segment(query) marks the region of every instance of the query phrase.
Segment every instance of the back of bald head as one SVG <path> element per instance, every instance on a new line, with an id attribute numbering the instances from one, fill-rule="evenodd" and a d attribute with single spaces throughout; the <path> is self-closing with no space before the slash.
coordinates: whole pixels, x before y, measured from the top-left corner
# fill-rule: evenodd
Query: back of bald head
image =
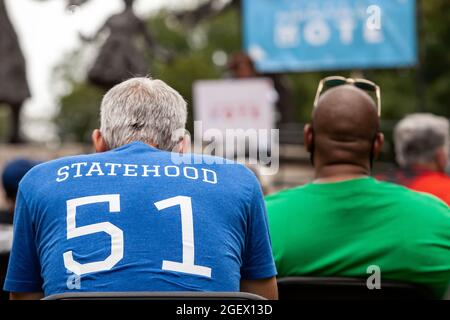
<path id="1" fill-rule="evenodd" d="M 360 165 L 371 160 L 374 140 L 379 130 L 379 119 L 375 102 L 366 92 L 352 85 L 345 85 L 330 89 L 323 94 L 319 100 L 318 104 L 313 113 L 314 142 L 316 155 L 319 156 L 323 165 L 342 164 L 351 164 Z"/>

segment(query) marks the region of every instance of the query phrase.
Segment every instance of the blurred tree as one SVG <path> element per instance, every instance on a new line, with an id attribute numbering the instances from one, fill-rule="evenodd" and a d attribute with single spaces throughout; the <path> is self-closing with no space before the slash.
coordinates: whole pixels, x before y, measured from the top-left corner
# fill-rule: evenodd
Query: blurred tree
<path id="1" fill-rule="evenodd" d="M 450 29 L 447 22 L 450 21 L 450 1 L 446 0 L 441 0 L 427 1 L 421 0 L 422 12 L 422 23 L 421 38 L 423 42 L 422 54 L 423 56 L 423 81 L 426 89 L 425 94 L 425 101 L 427 111 L 438 113 L 450 117 L 450 108 L 449 104 L 450 98 L 450 56 L 449 52 L 450 36 Z"/>
<path id="2" fill-rule="evenodd" d="M 230 11 L 198 25 L 188 32 L 184 28 L 172 14 L 166 11 L 162 11 L 147 21 L 149 27 L 154 33 L 155 41 L 168 50 L 177 54 L 169 64 L 163 62 L 159 59 L 155 59 L 149 50 L 146 57 L 152 71 L 151 76 L 165 81 L 178 90 L 190 104 L 188 129 L 192 130 L 192 83 L 199 79 L 217 79 L 223 76 L 224 66 L 214 64 L 213 57 L 218 52 L 222 52 L 227 55 L 240 49 L 240 31 L 235 22 L 238 18 L 238 11 Z M 74 72 L 78 72 L 76 65 L 80 63 L 83 48 L 75 53 L 55 70 L 56 77 L 61 81 L 66 82 L 72 89 L 69 94 L 63 93 L 59 99 L 60 111 L 55 120 L 62 141 L 79 141 L 84 142 L 88 141 L 91 132 L 98 124 L 99 108 L 103 92 L 84 81 L 72 76 Z"/>
<path id="3" fill-rule="evenodd" d="M 93 129 L 98 128 L 99 124 L 99 105 L 100 105 L 103 93 L 101 90 L 94 86 L 89 85 L 85 83 L 78 83 L 80 84 L 75 84 L 70 95 L 62 97 L 60 101 L 61 107 L 60 112 L 55 120 L 61 140 L 67 142 L 75 142 L 90 143 L 91 134 Z"/>
<path id="4" fill-rule="evenodd" d="M 20 131 L 21 111 L 24 103 L 31 95 L 26 75 L 26 64 L 24 56 L 20 46 L 19 41 L 12 22 L 9 17 L 8 11 L 4 0 L 0 0 L 0 84 L 0 105 L 6 105 L 10 107 L 11 127 L 9 141 L 11 143 L 19 143 L 23 142 Z"/>
<path id="5" fill-rule="evenodd" d="M 224 63 L 213 57 L 227 55 L 241 50 L 240 14 L 238 2 L 216 0 L 211 2 L 201 2 L 205 5 L 201 11 L 175 12 L 162 11 L 148 19 L 148 25 L 154 35 L 156 42 L 176 54 L 175 59 L 169 64 L 160 62 L 147 51 L 147 57 L 153 77 L 166 81 L 181 93 L 192 106 L 192 83 L 199 79 L 214 79 L 228 76 Z M 395 121 L 408 113 L 424 110 L 450 117 L 450 109 L 447 104 L 450 99 L 450 79 L 449 56 L 450 30 L 447 26 L 450 16 L 450 0 L 437 0 L 433 1 L 421 1 L 422 11 L 421 27 L 422 67 L 418 73 L 418 68 L 381 70 L 362 70 L 364 76 L 380 84 L 382 88 L 383 116 L 387 129 L 387 137 L 390 138 L 390 129 Z M 294 73 L 286 75 L 289 86 L 294 88 L 293 99 L 298 111 L 297 122 L 304 122 L 309 120 L 314 97 L 318 82 L 322 77 L 332 74 L 351 75 L 351 70 L 341 71 Z M 101 93 L 95 91 L 87 85 L 78 81 L 72 81 L 73 92 L 61 98 L 61 112 L 58 125 L 73 123 L 73 115 L 77 112 L 85 112 L 92 116 L 98 113 L 98 105 Z M 85 130 L 80 126 L 68 126 L 59 131 L 67 133 L 71 130 Z M 89 133 L 78 132 L 71 134 L 72 137 L 86 137 Z M 92 106 L 96 111 L 87 110 L 86 105 Z M 190 112 L 190 130 L 192 127 L 192 112 Z M 61 120 L 66 116 L 70 117 L 65 121 Z M 70 136 L 66 134 L 63 139 Z"/>
<path id="6" fill-rule="evenodd" d="M 4 143 L 8 142 L 7 139 L 10 128 L 10 120 L 9 122 L 10 116 L 10 110 L 6 105 L 4 106 L 0 104 L 0 143 Z"/>
<path id="7" fill-rule="evenodd" d="M 204 20 L 218 15 L 231 8 L 235 9 L 240 10 L 241 4 L 241 0 L 207 0 L 205 1 L 200 1 L 199 5 L 195 8 L 191 10 L 187 10 L 178 12 L 176 14 L 177 19 L 181 21 L 183 24 L 193 26 Z"/>
<path id="8" fill-rule="evenodd" d="M 56 126 L 59 138 L 64 142 L 75 142 L 90 143 L 90 137 L 93 129 L 98 128 L 99 118 L 99 107 L 104 92 L 96 86 L 91 85 L 85 80 L 87 69 L 86 57 L 91 55 L 91 48 L 84 46 L 65 56 L 62 61 L 53 71 L 53 76 L 56 80 L 52 89 L 58 96 L 57 100 L 59 103 L 59 111 L 53 120 Z"/>

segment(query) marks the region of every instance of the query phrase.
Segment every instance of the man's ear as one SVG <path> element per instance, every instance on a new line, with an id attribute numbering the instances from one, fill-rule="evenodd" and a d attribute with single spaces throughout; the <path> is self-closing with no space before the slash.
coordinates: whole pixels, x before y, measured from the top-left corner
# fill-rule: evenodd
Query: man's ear
<path id="1" fill-rule="evenodd" d="M 182 139 L 179 143 L 179 153 L 184 153 L 182 154 L 189 153 L 191 150 L 191 140 L 190 135 L 186 134 L 187 135 L 184 135 Z"/>
<path id="2" fill-rule="evenodd" d="M 309 153 L 313 152 L 314 138 L 314 133 L 312 124 L 306 124 L 304 127 L 304 143 L 306 148 Z"/>
<path id="3" fill-rule="evenodd" d="M 448 165 L 449 157 L 445 149 L 446 148 L 441 148 L 437 150 L 435 156 L 437 168 L 439 172 L 446 172 L 447 167 Z"/>
<path id="4" fill-rule="evenodd" d="M 377 133 L 374 143 L 373 148 L 373 154 L 375 159 L 378 159 L 380 155 L 385 141 L 384 134 L 380 132 L 381 133 Z"/>
<path id="5" fill-rule="evenodd" d="M 92 141 L 94 148 L 97 153 L 100 153 L 108 151 L 109 149 L 103 138 L 103 137 L 99 129 L 95 129 L 92 134 Z"/>

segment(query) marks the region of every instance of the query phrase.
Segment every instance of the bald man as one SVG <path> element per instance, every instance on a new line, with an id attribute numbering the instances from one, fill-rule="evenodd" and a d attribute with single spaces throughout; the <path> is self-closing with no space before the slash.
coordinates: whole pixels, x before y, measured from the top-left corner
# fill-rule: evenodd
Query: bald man
<path id="1" fill-rule="evenodd" d="M 375 180 L 370 176 L 373 161 L 379 153 L 384 139 L 379 130 L 379 119 L 375 104 L 369 95 L 352 85 L 343 85 L 326 91 L 321 97 L 314 111 L 312 124 L 306 125 L 304 132 L 306 147 L 310 153 L 315 172 L 315 180 L 309 184 L 268 196 L 266 200 L 274 255 L 279 277 L 297 276 L 348 277 L 369 278 L 368 267 L 377 266 L 381 271 L 381 279 L 411 282 L 428 286 L 438 299 L 443 296 L 450 280 L 450 211 L 447 205 L 432 196 L 419 194 L 400 186 Z"/>

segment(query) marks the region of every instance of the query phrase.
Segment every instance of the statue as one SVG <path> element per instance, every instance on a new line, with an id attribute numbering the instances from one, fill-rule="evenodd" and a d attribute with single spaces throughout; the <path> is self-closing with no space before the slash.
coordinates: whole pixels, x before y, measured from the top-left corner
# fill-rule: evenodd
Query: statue
<path id="1" fill-rule="evenodd" d="M 148 47 L 156 54 L 164 58 L 168 58 L 168 54 L 158 47 L 154 42 L 151 35 L 147 29 L 145 22 L 138 18 L 134 12 L 133 7 L 134 0 L 124 0 L 125 6 L 125 10 L 121 13 L 114 15 L 107 20 L 105 24 L 98 32 L 94 39 L 103 32 L 109 30 L 109 36 L 101 49 L 99 54 L 92 68 L 88 74 L 88 79 L 93 84 L 108 89 L 121 82 L 131 77 L 140 76 L 145 76 L 149 74 L 148 63 L 146 62 L 144 52 L 136 45 L 136 39 L 139 35 L 143 37 Z M 89 41 L 94 40 L 81 36 L 84 40 Z"/>
<path id="2" fill-rule="evenodd" d="M 26 68 L 24 56 L 19 45 L 17 35 L 9 18 L 4 0 L 0 0 L 0 104 L 6 104 L 11 108 L 12 118 L 12 125 L 9 142 L 14 143 L 18 143 L 22 142 L 20 134 L 20 114 L 24 101 L 31 96 L 26 76 Z"/>

